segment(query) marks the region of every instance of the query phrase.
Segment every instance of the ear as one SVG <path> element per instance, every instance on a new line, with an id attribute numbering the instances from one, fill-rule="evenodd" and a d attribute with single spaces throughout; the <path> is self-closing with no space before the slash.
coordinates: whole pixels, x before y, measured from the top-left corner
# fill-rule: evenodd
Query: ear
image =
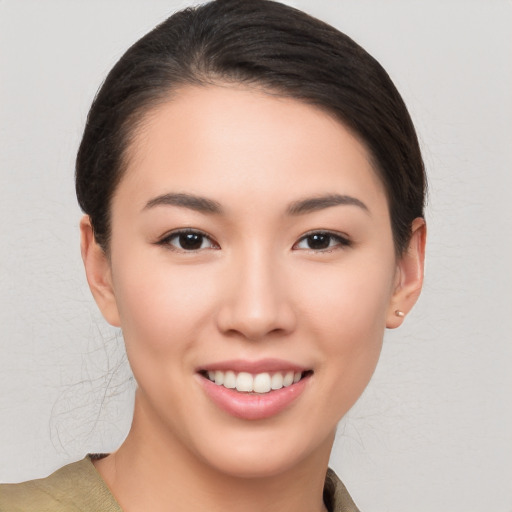
<path id="1" fill-rule="evenodd" d="M 91 291 L 98 306 L 104 317 L 111 325 L 120 327 L 120 320 L 112 280 L 111 266 L 108 258 L 104 251 L 96 241 L 89 216 L 85 215 L 80 222 L 81 246 L 81 254 L 85 269 L 87 280 Z"/>
<path id="2" fill-rule="evenodd" d="M 423 218 L 416 218 L 413 222 L 411 228 L 412 232 L 408 246 L 398 261 L 394 292 L 390 304 L 387 317 L 386 327 L 391 328 L 395 328 L 399 327 L 416 302 L 420 294 L 423 282 L 426 234 L 426 225 Z"/>

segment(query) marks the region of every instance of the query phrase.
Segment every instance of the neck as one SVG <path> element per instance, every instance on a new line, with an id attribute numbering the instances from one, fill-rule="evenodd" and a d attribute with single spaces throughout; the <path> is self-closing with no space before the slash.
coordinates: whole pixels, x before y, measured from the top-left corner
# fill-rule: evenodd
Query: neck
<path id="1" fill-rule="evenodd" d="M 298 512 L 325 511 L 322 496 L 329 455 L 334 438 L 334 432 L 316 452 L 289 468 L 275 474 L 250 477 L 241 477 L 220 471 L 189 451 L 167 429 L 155 427 L 155 419 L 137 397 L 133 424 L 128 437 L 118 451 L 94 464 L 125 512 L 140 512 L 148 509 L 154 512 L 187 512 L 204 509 L 213 512 L 225 512 L 236 511 L 253 512 L 264 510 L 268 512 Z"/>

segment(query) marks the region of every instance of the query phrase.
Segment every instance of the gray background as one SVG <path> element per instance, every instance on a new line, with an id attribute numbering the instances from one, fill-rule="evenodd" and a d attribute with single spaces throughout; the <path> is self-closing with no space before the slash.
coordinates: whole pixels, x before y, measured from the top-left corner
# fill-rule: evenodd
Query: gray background
<path id="1" fill-rule="evenodd" d="M 427 273 L 423 296 L 401 330 L 387 332 L 382 358 L 371 385 L 341 425 L 331 461 L 363 511 L 512 512 L 512 171 L 512 2 L 504 0 L 454 1 L 301 0 L 292 3 L 344 30 L 382 62 L 403 94 L 419 132 L 430 177 L 429 230 Z M 128 430 L 133 390 L 119 335 L 100 318 L 87 288 L 79 255 L 78 222 L 80 216 L 73 191 L 73 162 L 87 110 L 101 80 L 127 46 L 176 9 L 190 2 L 139 1 L 0 0 L 0 481 L 16 481 L 45 475 L 64 463 L 81 458 L 89 451 L 108 451 L 118 446 Z"/>

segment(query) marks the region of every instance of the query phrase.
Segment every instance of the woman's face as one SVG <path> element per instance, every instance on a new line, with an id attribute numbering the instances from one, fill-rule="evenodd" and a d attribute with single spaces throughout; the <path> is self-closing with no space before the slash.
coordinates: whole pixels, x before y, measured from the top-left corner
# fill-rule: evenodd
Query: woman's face
<path id="1" fill-rule="evenodd" d="M 386 195 L 365 148 L 346 128 L 323 111 L 300 102 L 237 86 L 185 87 L 169 101 L 148 114 L 129 151 L 129 166 L 113 197 L 111 250 L 107 279 L 113 295 L 97 300 L 109 321 L 122 327 L 129 360 L 139 387 L 134 418 L 145 416 L 146 442 L 157 438 L 180 448 L 206 465 L 226 473 L 250 476 L 275 474 L 314 457 L 327 461 L 337 423 L 359 397 L 374 371 L 380 353 L 384 328 L 394 315 L 400 262 L 395 257 Z"/>

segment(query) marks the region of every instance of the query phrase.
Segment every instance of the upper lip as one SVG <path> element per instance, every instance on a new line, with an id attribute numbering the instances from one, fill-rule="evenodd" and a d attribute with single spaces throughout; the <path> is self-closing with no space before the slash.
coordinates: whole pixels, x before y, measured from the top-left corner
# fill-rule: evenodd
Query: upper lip
<path id="1" fill-rule="evenodd" d="M 239 359 L 222 361 L 206 364 L 198 368 L 197 372 L 212 371 L 226 371 L 230 370 L 236 373 L 243 372 L 254 374 L 269 372 L 289 371 L 298 372 L 303 372 L 309 370 L 309 368 L 287 361 L 279 359 L 272 359 L 268 358 L 252 361 Z"/>

